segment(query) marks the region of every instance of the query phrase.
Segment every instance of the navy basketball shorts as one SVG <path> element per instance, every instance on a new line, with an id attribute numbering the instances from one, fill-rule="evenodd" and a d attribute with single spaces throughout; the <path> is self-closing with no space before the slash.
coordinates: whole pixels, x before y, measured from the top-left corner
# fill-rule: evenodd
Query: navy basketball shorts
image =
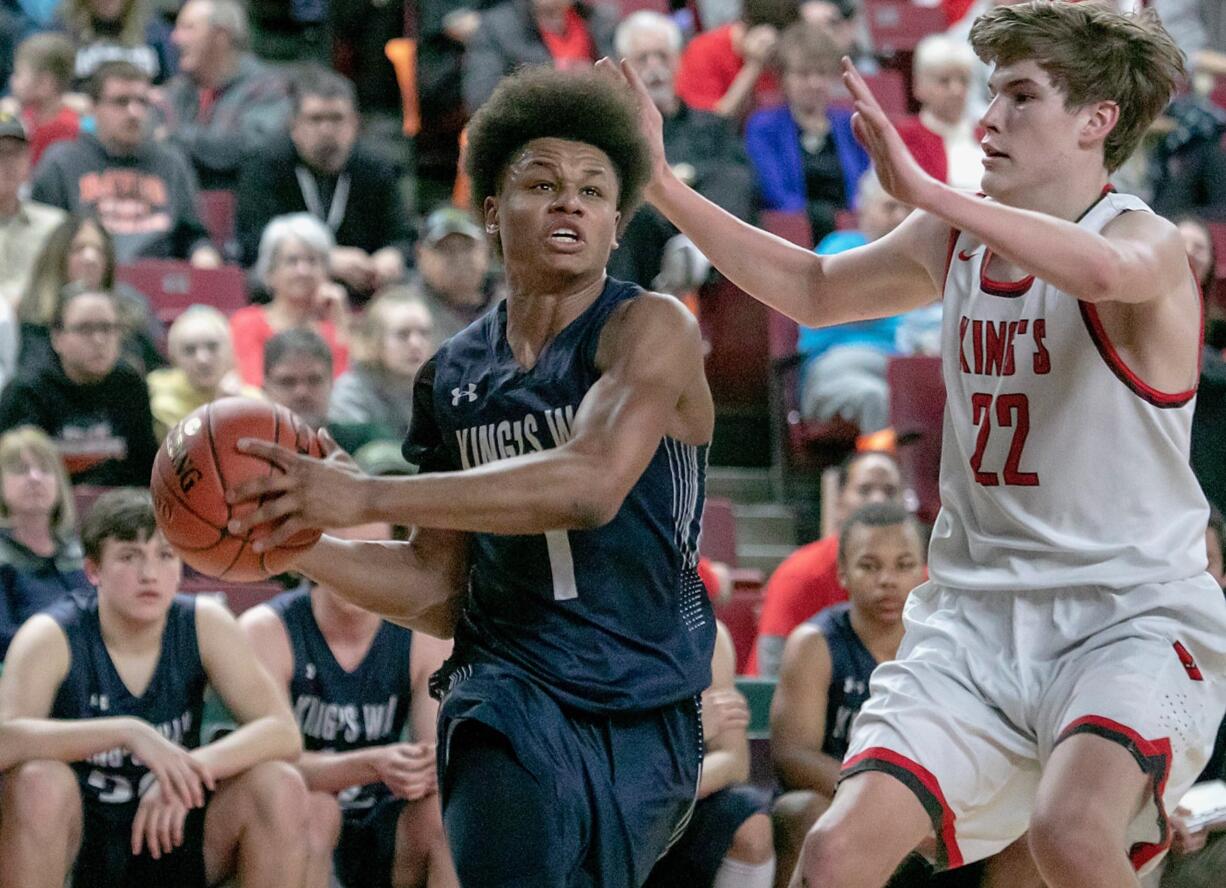
<path id="1" fill-rule="evenodd" d="M 343 811 L 341 832 L 334 854 L 335 874 L 346 888 L 391 888 L 398 822 L 407 802 L 388 794 L 366 809 Z"/>
<path id="2" fill-rule="evenodd" d="M 204 834 L 205 808 L 195 808 L 188 812 L 185 822 L 183 843 L 169 854 L 153 859 L 146 848 L 136 857 L 131 852 L 131 831 L 139 803 L 108 804 L 83 800 L 83 826 L 81 846 L 73 869 L 72 882 L 74 888 L 153 888 L 157 886 L 173 886 L 177 888 L 206 888 L 207 884 L 204 856 Z"/>
<path id="3" fill-rule="evenodd" d="M 701 888 L 711 885 L 738 829 L 753 815 L 769 811 L 770 795 L 762 789 L 747 785 L 735 785 L 727 787 L 699 800 L 684 834 L 656 864 L 643 888 L 675 888 L 680 885 Z"/>
<path id="4" fill-rule="evenodd" d="M 444 823 L 462 885 L 484 888 L 580 888 L 638 888 L 660 856 L 683 833 L 694 804 L 703 751 L 698 700 L 691 699 L 647 712 L 596 715 L 563 707 L 540 686 L 508 668 L 483 664 L 465 668 L 465 677 L 451 688 L 440 707 L 438 759 Z"/>

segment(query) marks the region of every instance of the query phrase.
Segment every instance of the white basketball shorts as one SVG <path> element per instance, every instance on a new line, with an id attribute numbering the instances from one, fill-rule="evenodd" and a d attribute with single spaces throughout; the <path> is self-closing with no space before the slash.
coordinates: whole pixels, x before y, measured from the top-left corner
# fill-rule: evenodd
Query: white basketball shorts
<path id="1" fill-rule="evenodd" d="M 1166 814 L 1203 769 L 1226 708 L 1226 599 L 1209 574 L 1190 579 L 1121 590 L 1090 587 L 1012 593 L 954 590 L 927 583 L 912 592 L 904 613 L 906 632 L 897 659 L 883 664 L 872 673 L 870 698 L 855 720 L 842 780 L 871 769 L 892 775 L 912 789 L 933 820 L 938 868 L 951 868 L 996 854 L 1026 832 L 1042 770 L 1057 743 L 1085 731 L 1126 747 L 1151 781 L 1152 797 L 1129 826 L 1127 851 L 1139 873 L 1153 868 L 1170 844 Z"/>

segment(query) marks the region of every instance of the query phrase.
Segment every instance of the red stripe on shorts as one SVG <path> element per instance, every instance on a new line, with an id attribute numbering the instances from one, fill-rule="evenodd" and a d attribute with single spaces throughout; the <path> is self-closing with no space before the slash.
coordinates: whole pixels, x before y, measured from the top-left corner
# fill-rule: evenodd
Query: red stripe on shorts
<path id="1" fill-rule="evenodd" d="M 883 747 L 871 747 L 844 762 L 841 771 L 841 779 L 869 770 L 882 771 L 898 778 L 916 794 L 919 800 L 932 819 L 938 843 L 943 851 L 945 867 L 951 869 L 963 866 L 963 857 L 957 842 L 955 825 L 956 817 L 946 800 L 935 776 L 920 764 L 893 750 Z M 910 780 L 903 778 L 904 774 L 910 776 Z"/>
<path id="2" fill-rule="evenodd" d="M 1171 767 L 1172 755 L 1170 740 L 1164 737 L 1153 740 L 1146 739 L 1132 728 L 1105 717 L 1090 715 L 1075 720 L 1064 729 L 1056 741 L 1057 745 L 1075 734 L 1090 733 L 1121 745 L 1130 752 L 1144 773 L 1150 777 L 1159 830 L 1159 841 L 1154 843 L 1136 843 L 1129 850 L 1129 857 L 1134 869 L 1139 871 L 1144 865 L 1169 847 L 1171 840 L 1169 824 L 1163 798 Z"/>

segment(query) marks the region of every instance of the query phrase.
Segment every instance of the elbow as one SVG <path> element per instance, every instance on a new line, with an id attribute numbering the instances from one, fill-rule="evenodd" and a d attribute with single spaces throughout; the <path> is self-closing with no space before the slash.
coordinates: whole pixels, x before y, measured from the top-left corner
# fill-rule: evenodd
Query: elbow
<path id="1" fill-rule="evenodd" d="M 591 489 L 575 499 L 572 511 L 571 521 L 572 529 L 593 530 L 610 523 L 617 515 L 625 498 L 625 492 L 609 489 L 611 485 L 594 485 Z"/>
<path id="2" fill-rule="evenodd" d="M 1128 284 L 1119 258 L 1112 250 L 1109 253 L 1098 261 L 1090 264 L 1083 278 L 1082 292 L 1078 295 L 1084 302 L 1095 303 L 1114 301 L 1126 301 L 1119 298 Z"/>

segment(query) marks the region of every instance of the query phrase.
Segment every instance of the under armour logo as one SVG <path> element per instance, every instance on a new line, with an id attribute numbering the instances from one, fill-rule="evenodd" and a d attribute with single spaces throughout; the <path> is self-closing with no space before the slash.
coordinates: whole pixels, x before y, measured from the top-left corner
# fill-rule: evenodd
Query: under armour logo
<path id="1" fill-rule="evenodd" d="M 462 399 L 466 399 L 468 403 L 473 403 L 477 399 L 475 383 L 469 383 L 464 390 L 458 387 L 451 389 L 452 401 L 452 406 L 458 406 Z"/>
<path id="2" fill-rule="evenodd" d="M 316 666 L 312 663 L 308 662 L 305 666 L 304 672 L 306 680 L 313 680 L 316 676 Z"/>

